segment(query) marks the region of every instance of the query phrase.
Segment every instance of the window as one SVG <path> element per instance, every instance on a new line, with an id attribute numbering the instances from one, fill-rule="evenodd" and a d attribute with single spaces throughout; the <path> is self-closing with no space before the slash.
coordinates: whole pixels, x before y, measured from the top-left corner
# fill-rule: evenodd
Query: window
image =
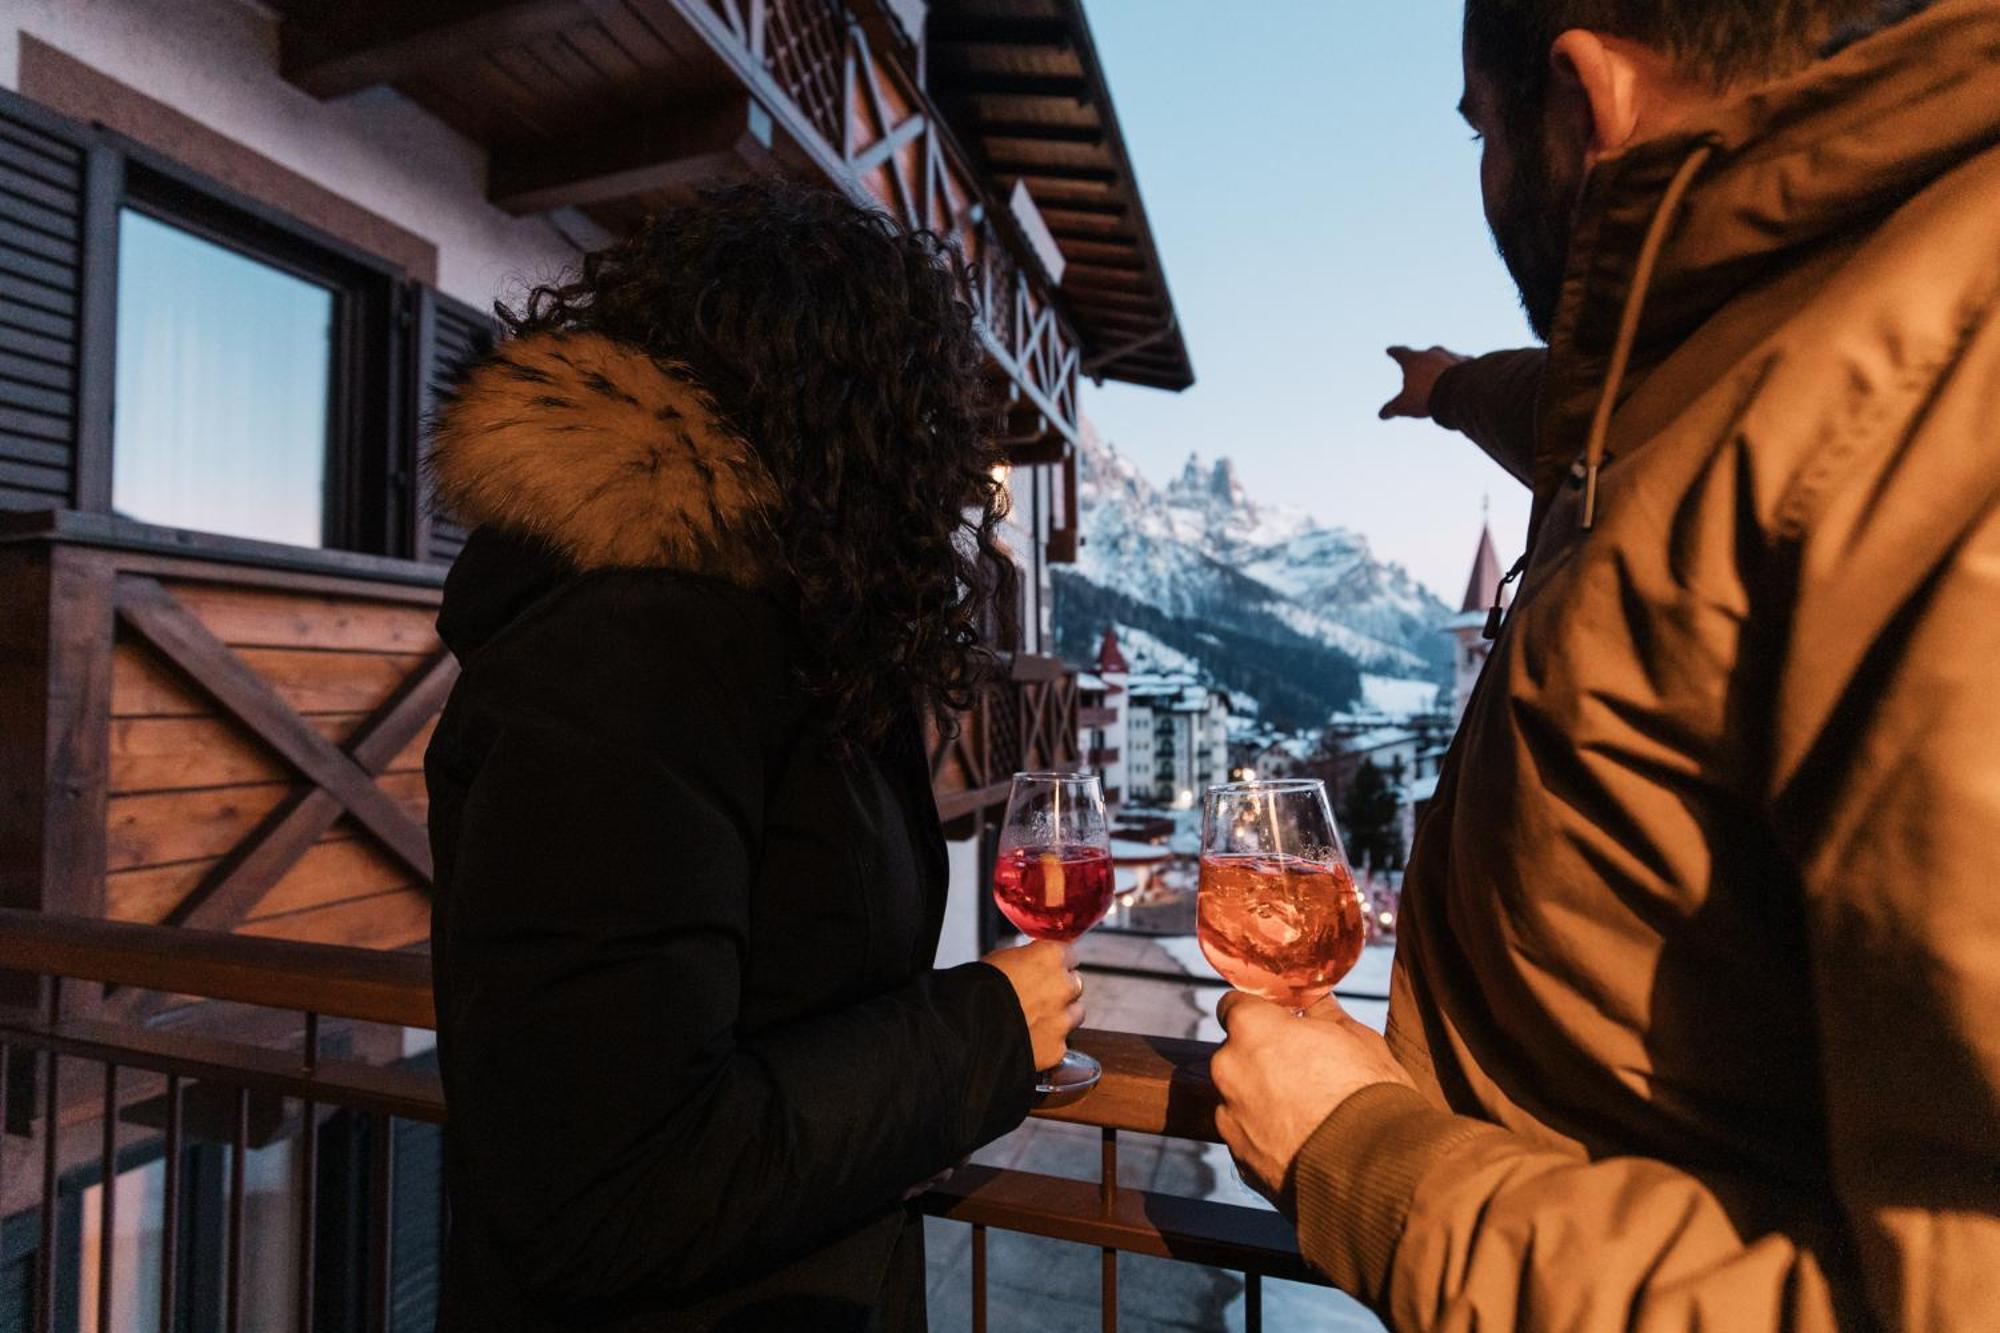
<path id="1" fill-rule="evenodd" d="M 464 533 L 420 503 L 419 429 L 436 385 L 491 345 L 492 320 L 443 297 L 392 261 L 301 221 L 280 203 L 243 194 L 110 131 L 75 123 L 0 88 L 0 306 L 5 306 L 5 354 L 20 365 L 0 378 L 0 510 L 118 512 L 139 522 L 218 535 L 206 549 L 257 542 L 449 562 Z"/>
<path id="2" fill-rule="evenodd" d="M 128 207 L 120 215 L 112 504 L 117 511 L 145 522 L 304 546 L 326 545 L 336 292 Z"/>
<path id="3" fill-rule="evenodd" d="M 118 142 L 117 203 L 91 224 L 92 241 L 116 260 L 104 325 L 110 329 L 108 454 L 102 465 L 109 507 L 138 521 L 235 538 L 399 556 L 416 552 L 416 377 L 411 375 L 411 296 L 397 267 L 134 145 Z"/>

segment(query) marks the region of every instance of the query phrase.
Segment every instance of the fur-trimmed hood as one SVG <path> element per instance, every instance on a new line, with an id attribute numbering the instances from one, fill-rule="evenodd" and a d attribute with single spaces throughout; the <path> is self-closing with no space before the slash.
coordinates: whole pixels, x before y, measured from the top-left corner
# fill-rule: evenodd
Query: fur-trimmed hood
<path id="1" fill-rule="evenodd" d="M 540 333 L 508 342 L 468 375 L 436 422 L 430 463 L 440 504 L 468 526 L 487 525 L 540 540 L 579 569 L 663 568 L 710 574 L 749 586 L 766 574 L 776 487 L 749 444 L 723 421 L 714 402 L 683 366 L 656 359 L 641 349 L 597 333 Z"/>

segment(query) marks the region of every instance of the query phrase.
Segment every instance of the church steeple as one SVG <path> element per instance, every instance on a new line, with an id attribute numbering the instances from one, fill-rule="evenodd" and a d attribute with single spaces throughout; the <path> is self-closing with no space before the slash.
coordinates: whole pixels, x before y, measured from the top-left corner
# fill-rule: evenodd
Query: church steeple
<path id="1" fill-rule="evenodd" d="M 1485 638 L 1485 626 L 1497 592 L 1504 608 L 1511 600 L 1511 589 L 1503 585 L 1505 573 L 1499 559 L 1488 522 L 1483 520 L 1472 569 L 1459 613 L 1446 623 L 1444 630 L 1456 639 L 1454 663 L 1455 691 L 1458 715 L 1461 719 L 1467 702 L 1490 653 L 1491 645 Z"/>
<path id="2" fill-rule="evenodd" d="M 1460 612 L 1478 612 L 1483 614 L 1491 607 L 1504 575 L 1488 524 L 1483 524 L 1472 570 Z"/>
<path id="3" fill-rule="evenodd" d="M 1102 675 L 1118 674 L 1122 675 L 1129 674 L 1130 669 L 1117 641 L 1114 627 L 1107 626 L 1097 661 L 1098 672 Z"/>

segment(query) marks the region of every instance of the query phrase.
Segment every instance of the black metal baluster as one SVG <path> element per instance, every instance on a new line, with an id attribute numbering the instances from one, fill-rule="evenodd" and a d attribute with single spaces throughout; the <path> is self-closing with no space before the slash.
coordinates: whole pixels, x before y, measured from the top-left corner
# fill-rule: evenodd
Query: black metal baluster
<path id="1" fill-rule="evenodd" d="M 4 1206 L 6 1177 L 5 1166 L 5 1139 L 11 1110 L 9 1082 L 9 1069 L 11 1065 L 11 1046 L 0 1042 L 0 1216 L 4 1216 L 6 1211 Z"/>
<path id="2" fill-rule="evenodd" d="M 224 1320 L 225 1333 L 240 1333 L 244 1255 L 244 1206 L 249 1110 L 249 1094 L 247 1088 L 237 1088 L 230 1160 L 227 1254 L 228 1274 L 225 1289 Z"/>
<path id="3" fill-rule="evenodd" d="M 389 1115 L 378 1113 L 372 1117 L 371 1138 L 373 1147 L 370 1210 L 370 1226 L 375 1245 L 370 1271 L 370 1328 L 379 1333 L 390 1333 L 393 1245 L 394 1124 Z"/>
<path id="4" fill-rule="evenodd" d="M 100 1154 L 100 1204 L 98 1258 L 98 1299 L 97 1326 L 100 1333 L 109 1333 L 113 1326 L 112 1307 L 114 1284 L 113 1260 L 116 1225 L 117 1163 L 117 1108 L 118 1066 L 107 1062 L 105 1066 L 103 1115 Z"/>
<path id="5" fill-rule="evenodd" d="M 317 1194 L 317 1103 L 306 1099 L 302 1104 L 303 1116 L 298 1167 L 299 1179 L 300 1213 L 296 1333 L 312 1333 L 314 1308 Z M 308 1011 L 305 1015 L 304 1068 L 309 1075 L 316 1071 L 319 1057 L 319 1015 Z"/>
<path id="6" fill-rule="evenodd" d="M 160 1333 L 175 1333 L 179 1252 L 179 1215 L 183 1138 L 180 1075 L 168 1074 L 166 1085 L 161 1277 L 160 1282 Z"/>
<path id="7" fill-rule="evenodd" d="M 437 1183 L 438 1196 L 437 1209 L 437 1271 L 441 1283 L 449 1248 L 449 1238 L 451 1222 L 448 1177 L 440 1145 L 438 1158 Z"/>
<path id="8" fill-rule="evenodd" d="M 972 1262 L 972 1333 L 987 1333 L 987 1228 L 983 1225 L 974 1224 L 972 1228 L 971 1258 Z"/>
<path id="9" fill-rule="evenodd" d="M 59 1058 L 52 1047 L 46 1052 L 44 1089 L 42 1190 L 36 1271 L 35 1324 L 41 1333 L 54 1333 L 56 1305 L 54 1287 L 56 1278 L 58 1158 L 57 1150 L 59 1099 L 57 1088 Z M 50 977 L 48 986 L 47 1025 L 52 1029 L 59 1023 L 61 1012 L 61 977 Z"/>
<path id="10" fill-rule="evenodd" d="M 1101 1171 L 1100 1202 L 1103 1216 L 1108 1220 L 1116 1216 L 1118 1177 L 1118 1154 L 1117 1131 L 1108 1127 L 1101 1130 Z M 1105 1333 L 1115 1333 L 1118 1326 L 1118 1252 L 1111 1247 L 1101 1251 L 1101 1326 Z"/>
<path id="11" fill-rule="evenodd" d="M 1245 1275 L 1246 1286 L 1245 1293 L 1245 1333 L 1261 1333 L 1263 1325 L 1263 1295 L 1260 1274 L 1250 1272 Z"/>

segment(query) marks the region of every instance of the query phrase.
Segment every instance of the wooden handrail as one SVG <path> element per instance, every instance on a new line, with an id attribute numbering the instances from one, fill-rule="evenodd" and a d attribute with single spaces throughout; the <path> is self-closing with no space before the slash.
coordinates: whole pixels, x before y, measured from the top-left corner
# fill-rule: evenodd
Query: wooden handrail
<path id="1" fill-rule="evenodd" d="M 959 1168 L 920 1200 L 924 1211 L 939 1218 L 1041 1235 L 1090 1246 L 1230 1269 L 1246 1270 L 1285 1280 L 1326 1285 L 1301 1256 L 1293 1226 L 1276 1212 L 1230 1203 L 1121 1187 L 1107 1206 L 1099 1182 L 975 1164 Z"/>
<path id="2" fill-rule="evenodd" d="M 429 1029 L 436 1024 L 428 956 L 65 916 L 0 907 L 0 968 L 347 1019 Z M 1213 1142 L 1216 1096 L 1206 1070 L 1212 1046 L 1203 1042 L 1083 1029 L 1072 1044 L 1098 1059 L 1105 1071 L 1097 1088 L 1070 1103 L 1039 1108 L 1035 1114 L 1051 1120 Z"/>
<path id="3" fill-rule="evenodd" d="M 40 913 L 19 909 L 0 909 L 0 968 L 348 1019 L 424 1028 L 435 1028 L 428 956 Z"/>

